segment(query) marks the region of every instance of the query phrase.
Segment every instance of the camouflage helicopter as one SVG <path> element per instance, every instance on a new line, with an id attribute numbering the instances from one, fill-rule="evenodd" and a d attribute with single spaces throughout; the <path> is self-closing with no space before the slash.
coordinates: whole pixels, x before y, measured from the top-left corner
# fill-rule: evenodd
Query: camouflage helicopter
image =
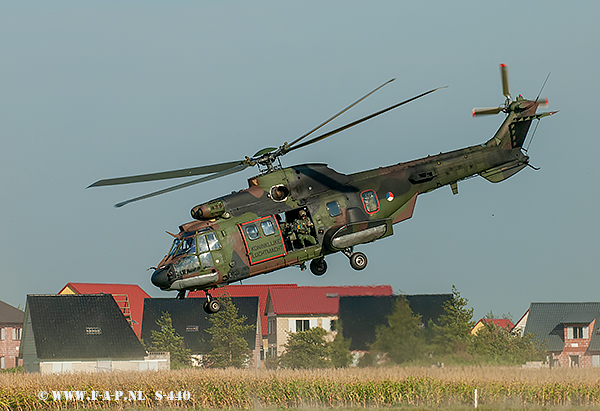
<path id="1" fill-rule="evenodd" d="M 352 269 L 363 270 L 367 264 L 366 254 L 353 250 L 356 246 L 391 236 L 394 225 L 411 217 L 419 195 L 447 185 L 457 194 L 459 181 L 477 174 L 494 183 L 505 180 L 531 164 L 523 144 L 532 122 L 557 112 L 536 113 L 538 106 L 548 104 L 546 99 L 527 100 L 520 96 L 513 101 L 510 96 L 507 67 L 503 63 L 500 67 L 505 104 L 498 107 L 473 110 L 473 116 L 506 113 L 506 118 L 494 136 L 483 144 L 376 169 L 350 174 L 339 173 L 324 164 L 303 164 L 283 168 L 279 158 L 291 151 L 307 146 L 438 90 L 433 89 L 324 134 L 305 140 L 308 136 L 393 80 L 388 81 L 291 143 L 285 143 L 278 148 L 266 148 L 242 160 L 165 172 L 101 180 L 89 186 L 94 187 L 204 175 L 200 178 L 116 204 L 117 207 L 238 172 L 252 166 L 258 166 L 260 174 L 248 180 L 248 188 L 198 205 L 191 209 L 192 222 L 181 225 L 169 251 L 154 270 L 150 281 L 164 291 L 178 290 L 177 298 L 185 298 L 186 291 L 201 290 L 206 292 L 205 312 L 212 313 L 220 311 L 219 301 L 210 297 L 210 290 L 251 277 L 291 266 L 299 266 L 303 271 L 310 260 L 310 271 L 317 276 L 325 274 L 327 267 L 325 256 L 339 251 L 348 256 Z"/>

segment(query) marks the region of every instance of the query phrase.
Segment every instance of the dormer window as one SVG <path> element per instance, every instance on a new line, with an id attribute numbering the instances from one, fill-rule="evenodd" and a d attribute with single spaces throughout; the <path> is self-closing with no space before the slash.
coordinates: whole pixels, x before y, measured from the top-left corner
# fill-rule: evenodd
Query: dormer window
<path id="1" fill-rule="evenodd" d="M 567 326 L 567 339 L 585 339 L 589 338 L 589 327 L 587 326 Z"/>

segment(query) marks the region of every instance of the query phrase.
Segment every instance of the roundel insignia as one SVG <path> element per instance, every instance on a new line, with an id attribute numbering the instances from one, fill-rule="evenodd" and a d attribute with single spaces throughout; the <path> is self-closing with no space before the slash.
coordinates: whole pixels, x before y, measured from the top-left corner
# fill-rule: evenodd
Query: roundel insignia
<path id="1" fill-rule="evenodd" d="M 387 201 L 391 201 L 390 202 L 394 200 L 394 194 L 391 192 L 387 192 L 386 197 Z"/>

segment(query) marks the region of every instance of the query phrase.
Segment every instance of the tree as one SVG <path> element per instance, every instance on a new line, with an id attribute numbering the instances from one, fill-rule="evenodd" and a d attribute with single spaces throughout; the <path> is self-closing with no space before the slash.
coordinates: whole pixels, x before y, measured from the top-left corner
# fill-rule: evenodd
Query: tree
<path id="1" fill-rule="evenodd" d="M 151 349 L 156 351 L 169 352 L 171 360 L 171 368 L 178 368 L 181 366 L 185 366 L 190 364 L 190 359 L 191 351 L 185 348 L 184 338 L 176 333 L 172 323 L 171 315 L 167 312 L 164 312 L 160 318 L 156 322 L 161 331 L 151 330 L 151 338 L 152 342 Z"/>
<path id="2" fill-rule="evenodd" d="M 248 344 L 244 337 L 247 332 L 256 326 L 245 323 L 247 317 L 239 315 L 238 309 L 233 303 L 230 296 L 220 297 L 221 307 L 220 311 L 210 316 L 209 320 L 211 327 L 206 330 L 211 336 L 211 342 L 212 349 L 205 362 L 206 366 L 218 368 L 234 367 L 239 368 L 245 367 L 251 354 Z"/>
<path id="3" fill-rule="evenodd" d="M 522 364 L 528 361 L 537 361 L 544 360 L 546 355 L 546 349 L 535 340 L 533 334 L 527 334 L 521 337 L 520 333 L 513 333 L 490 322 L 485 324 L 474 337 L 470 350 L 472 354 L 482 356 L 485 361 L 489 361 L 501 364 Z"/>
<path id="4" fill-rule="evenodd" d="M 285 345 L 285 352 L 279 361 L 279 365 L 287 368 L 298 369 L 321 368 L 326 368 L 330 366 L 330 349 L 329 345 L 324 338 L 326 331 L 320 327 L 315 327 L 308 330 L 289 334 L 289 337 Z"/>
<path id="5" fill-rule="evenodd" d="M 376 331 L 376 339 L 371 348 L 372 351 L 384 355 L 389 360 L 394 363 L 398 364 L 423 357 L 424 341 L 421 328 L 421 317 L 413 314 L 408 302 L 404 296 L 397 299 L 392 312 L 388 318 L 388 325 L 378 327 Z"/>
<path id="6" fill-rule="evenodd" d="M 329 343 L 330 353 L 331 366 L 335 368 L 343 368 L 349 366 L 352 362 L 353 359 L 351 354 L 350 349 L 351 340 L 343 338 L 341 330 L 339 330 L 335 337 L 333 341 Z"/>
<path id="7" fill-rule="evenodd" d="M 443 304 L 444 312 L 439 318 L 439 325 L 432 324 L 433 335 L 433 343 L 436 353 L 443 354 L 447 354 L 461 352 L 466 352 L 472 337 L 470 331 L 475 324 L 473 320 L 473 308 L 467 308 L 468 300 L 460 295 L 460 293 L 453 284 L 452 289 L 453 297 Z"/>

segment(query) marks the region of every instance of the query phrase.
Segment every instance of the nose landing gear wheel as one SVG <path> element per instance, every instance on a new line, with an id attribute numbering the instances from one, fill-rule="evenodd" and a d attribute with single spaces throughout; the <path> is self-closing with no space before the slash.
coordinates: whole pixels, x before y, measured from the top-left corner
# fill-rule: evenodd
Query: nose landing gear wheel
<path id="1" fill-rule="evenodd" d="M 327 264 L 324 258 L 316 258 L 311 261 L 310 265 L 310 269 L 313 274 L 317 276 L 321 276 L 324 275 L 327 269 Z"/>
<path id="2" fill-rule="evenodd" d="M 351 267 L 355 270 L 363 270 L 367 265 L 367 258 L 365 254 L 361 252 L 355 252 L 350 255 L 350 263 Z"/>

